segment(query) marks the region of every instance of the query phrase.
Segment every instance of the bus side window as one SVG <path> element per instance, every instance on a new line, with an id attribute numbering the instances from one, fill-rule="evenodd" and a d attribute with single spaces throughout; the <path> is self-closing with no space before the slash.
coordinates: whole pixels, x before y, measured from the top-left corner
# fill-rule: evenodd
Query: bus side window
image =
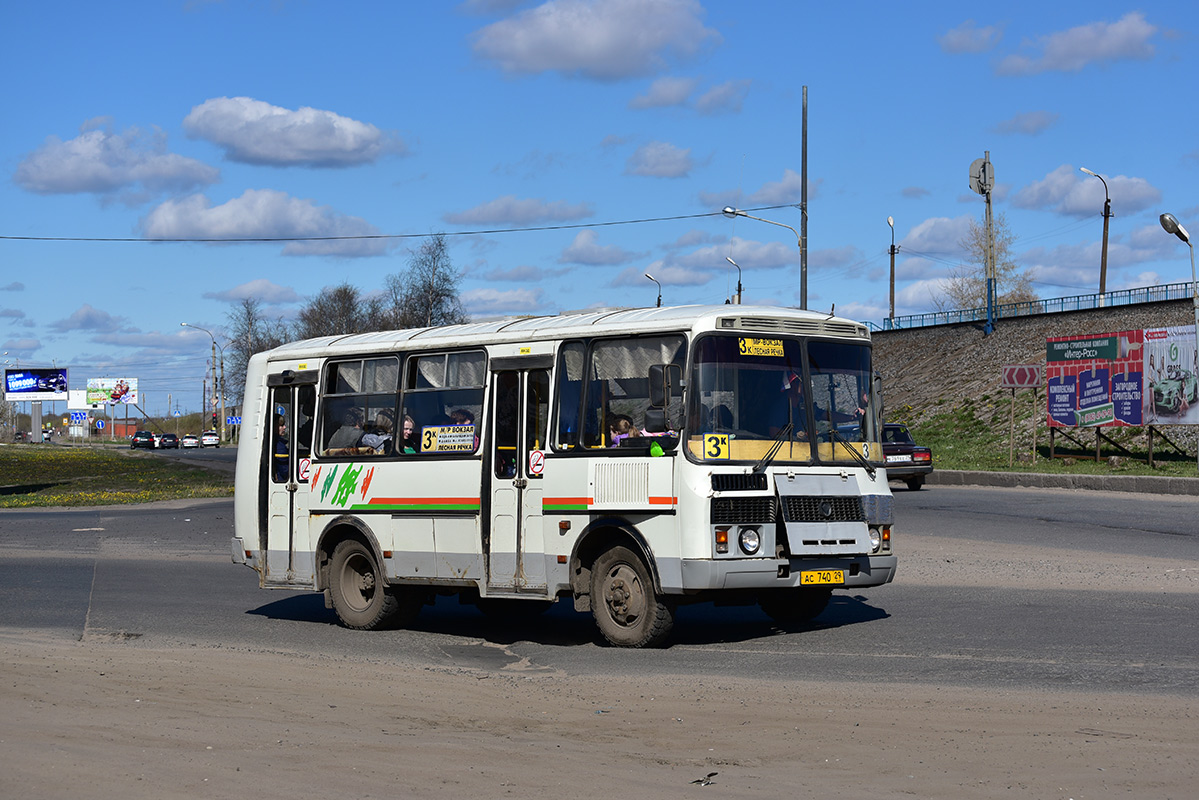
<path id="1" fill-rule="evenodd" d="M 391 454 L 395 434 L 399 376 L 399 360 L 389 356 L 331 363 L 327 372 L 320 430 L 320 455 L 366 457 Z"/>
<path id="2" fill-rule="evenodd" d="M 646 412 L 650 407 L 649 366 L 661 364 L 676 365 L 680 373 L 686 359 L 686 341 L 679 335 L 665 336 L 637 337 L 595 341 L 583 373 L 587 376 L 582 418 L 583 422 L 582 444 L 589 449 L 603 449 L 615 452 L 648 449 L 655 440 L 665 449 L 677 445 L 677 437 L 646 431 Z M 675 419 L 677 409 L 670 408 L 667 419 Z"/>
<path id="3" fill-rule="evenodd" d="M 586 346 L 582 341 L 571 341 L 563 344 L 559 352 L 556 379 L 556 390 L 557 394 L 556 409 L 557 420 L 556 425 L 555 445 L 557 449 L 568 449 L 578 445 L 580 424 L 580 406 L 582 390 L 583 369 Z"/>
<path id="4" fill-rule="evenodd" d="M 408 358 L 404 386 L 402 424 L 406 417 L 413 420 L 414 434 L 409 447 L 419 454 L 460 455 L 477 453 L 480 441 L 484 384 L 486 377 L 486 355 L 482 350 L 418 355 Z"/>

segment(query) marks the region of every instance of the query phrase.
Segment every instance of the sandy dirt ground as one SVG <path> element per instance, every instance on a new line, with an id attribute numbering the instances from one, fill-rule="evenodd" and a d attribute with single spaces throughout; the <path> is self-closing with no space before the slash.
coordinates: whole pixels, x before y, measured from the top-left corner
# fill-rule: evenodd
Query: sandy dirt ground
<path id="1" fill-rule="evenodd" d="M 724 678 L 571 678 L 521 664 L 500 672 L 425 669 L 295 653 L 193 648 L 160 650 L 114 641 L 71 641 L 0 635 L 0 796 L 5 798 L 324 797 L 638 797 L 1111 798 L 1194 798 L 1199 769 L 1199 708 L 1188 699 L 1148 696 L 765 681 Z M 709 785 L 691 783 L 713 773 Z"/>
<path id="2" fill-rule="evenodd" d="M 564 797 L 569 798 L 817 798 L 1191 798 L 1199 796 L 1199 701 L 1196 697 L 900 685 L 769 680 L 737 675 L 718 677 L 628 675 L 602 678 L 568 675 L 511 657 L 509 667 L 486 671 L 232 647 L 163 648 L 107 636 L 86 636 L 79 642 L 11 629 L 0 630 L 0 798 L 271 798 L 275 797 L 436 798 Z M 909 534 L 905 539 L 905 583 L 979 585 L 984 574 L 993 584 L 1085 588 L 1101 574 L 1111 589 L 1199 592 L 1199 563 L 1096 555 L 1082 572 L 1071 553 L 1042 547 L 1008 547 Z"/>

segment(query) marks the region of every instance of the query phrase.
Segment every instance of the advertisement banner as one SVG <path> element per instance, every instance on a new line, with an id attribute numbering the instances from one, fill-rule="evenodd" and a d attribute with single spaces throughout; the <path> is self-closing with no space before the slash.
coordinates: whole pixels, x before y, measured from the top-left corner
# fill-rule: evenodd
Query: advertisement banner
<path id="1" fill-rule="evenodd" d="M 1143 390 L 1145 414 L 1145 424 L 1161 425 L 1180 424 L 1199 424 L 1199 364 L 1197 360 L 1195 327 L 1190 326 L 1149 329 L 1144 332 L 1144 379 Z"/>
<path id="2" fill-rule="evenodd" d="M 1143 352 L 1145 332 L 1140 329 L 1081 337 L 1052 337 L 1046 340 L 1046 372 L 1048 388 L 1048 424 L 1052 427 L 1136 426 L 1143 425 Z"/>
<path id="3" fill-rule="evenodd" d="M 22 401 L 59 400 L 64 401 L 68 399 L 68 368 L 31 368 L 27 369 L 5 369 L 4 401 L 17 402 Z"/>
<path id="4" fill-rule="evenodd" d="M 138 404 L 138 378 L 95 378 L 87 380 L 87 395 L 86 400 L 88 406 L 103 405 Z"/>

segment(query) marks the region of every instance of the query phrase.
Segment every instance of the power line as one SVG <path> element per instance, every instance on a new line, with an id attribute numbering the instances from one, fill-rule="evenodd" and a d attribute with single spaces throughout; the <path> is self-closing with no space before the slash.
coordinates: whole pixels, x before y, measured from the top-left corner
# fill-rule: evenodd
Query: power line
<path id="1" fill-rule="evenodd" d="M 426 238 L 432 234 L 370 234 L 335 236 L 278 237 L 210 238 L 83 237 L 67 236 L 60 237 L 0 235 L 0 240 L 51 242 L 138 243 L 263 243 L 374 240 L 395 240 L 415 238 Z M 504 228 L 443 232 L 436 234 L 447 236 L 469 236 L 568 230 L 694 219 L 723 215 L 722 211 L 695 214 L 601 222 L 517 228 Z M 791 207 L 791 203 L 745 209 L 749 211 L 763 211 Z"/>

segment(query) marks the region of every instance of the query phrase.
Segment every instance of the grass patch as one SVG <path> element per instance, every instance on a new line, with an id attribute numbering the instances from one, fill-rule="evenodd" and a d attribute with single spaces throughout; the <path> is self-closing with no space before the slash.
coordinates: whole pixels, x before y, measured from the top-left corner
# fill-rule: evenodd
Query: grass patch
<path id="1" fill-rule="evenodd" d="M 1031 399 L 1017 393 L 1015 423 L 1016 428 L 1013 465 L 1009 467 L 1010 396 L 965 399 L 958 407 L 923 420 L 905 419 L 903 413 L 892 414 L 890 421 L 907 422 L 917 442 L 932 448 L 935 468 L 950 470 L 970 470 L 1000 472 L 1029 472 L 1059 474 L 1146 475 L 1169 477 L 1197 477 L 1196 458 L 1171 449 L 1159 439 L 1155 439 L 1153 469 L 1147 463 L 1147 440 L 1143 428 L 1104 428 L 1103 432 L 1135 457 L 1130 457 L 1105 441 L 1101 446 L 1101 461 L 1094 461 L 1094 432 L 1086 430 L 1068 430 L 1075 437 L 1088 446 L 1084 449 L 1059 436 L 1055 448 L 1057 458 L 1049 458 L 1049 431 L 1042 416 L 1033 419 Z M 1035 423 L 1036 460 L 1031 459 Z M 1173 430 L 1168 433 L 1176 442 L 1180 438 Z M 1109 456 L 1117 456 L 1116 464 L 1109 463 Z"/>
<path id="2" fill-rule="evenodd" d="M 233 476 L 145 453 L 101 448 L 13 444 L 0 447 L 0 508 L 130 504 L 172 499 L 226 497 L 233 496 Z"/>

